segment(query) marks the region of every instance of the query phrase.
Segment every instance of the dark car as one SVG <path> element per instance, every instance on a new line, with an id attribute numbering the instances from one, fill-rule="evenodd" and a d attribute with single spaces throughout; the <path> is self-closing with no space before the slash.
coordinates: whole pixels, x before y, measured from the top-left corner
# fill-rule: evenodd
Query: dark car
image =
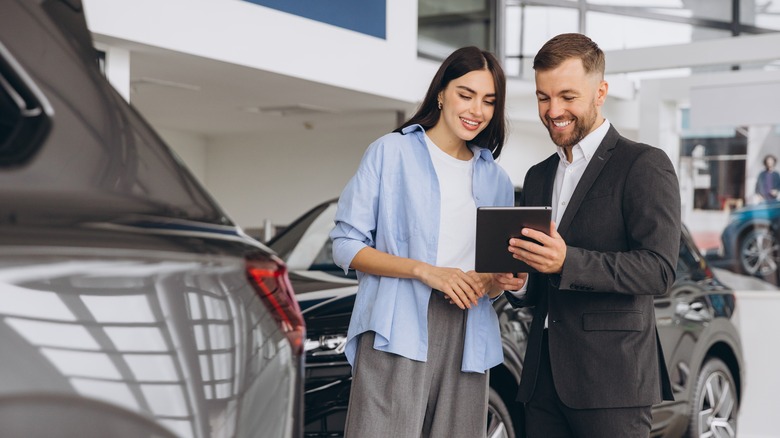
<path id="1" fill-rule="evenodd" d="M 715 278 L 707 263 L 693 244 L 687 230 L 683 230 L 676 281 L 668 294 L 655 300 L 657 325 L 671 377 L 676 400 L 654 406 L 652 437 L 711 436 L 735 437 L 740 395 L 743 387 L 741 340 L 731 319 L 736 305 L 734 293 Z M 291 278 L 307 324 L 306 356 L 305 433 L 307 437 L 342 437 L 351 380 L 350 368 L 343 353 L 348 325 L 357 289 L 354 270 L 347 276 L 333 263 L 328 232 L 332 229 L 337 200 L 331 200 L 315 207 L 295 221 L 282 233 L 268 243 L 286 260 L 291 271 Z M 524 355 L 531 316 L 526 309 L 513 309 L 502 296 L 494 305 L 499 317 L 505 360 L 490 371 L 488 437 L 513 437 L 523 429 L 522 409 L 514 402 Z"/>
<path id="2" fill-rule="evenodd" d="M 776 285 L 780 285 L 780 272 L 777 267 L 780 262 L 780 200 L 776 200 L 748 206 L 732 211 L 729 215 L 728 225 L 724 229 L 721 235 L 721 247 L 718 253 L 706 255 L 708 259 L 715 266 L 726 268 L 738 273 L 755 276 Z"/>
<path id="3" fill-rule="evenodd" d="M 304 325 L 283 261 L 266 247 L 243 234 L 146 123 L 103 78 L 79 0 L 5 0 L 0 15 L 0 352 L 0 435 L 11 437 L 276 437 L 301 437 Z"/>

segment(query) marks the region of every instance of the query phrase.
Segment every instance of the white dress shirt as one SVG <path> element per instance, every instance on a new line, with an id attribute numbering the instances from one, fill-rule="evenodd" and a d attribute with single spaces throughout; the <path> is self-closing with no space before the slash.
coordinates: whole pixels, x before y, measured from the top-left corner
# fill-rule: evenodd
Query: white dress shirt
<path id="1" fill-rule="evenodd" d="M 567 161 L 564 147 L 557 147 L 557 152 L 560 158 L 555 177 L 551 205 L 553 219 L 557 228 L 564 214 L 574 192 L 590 161 L 609 130 L 610 122 L 605 118 L 603 123 L 572 148 L 572 162 Z M 518 297 L 524 296 L 527 289 L 527 282 L 519 291 L 508 291 Z M 544 327 L 548 326 L 547 318 Z"/>

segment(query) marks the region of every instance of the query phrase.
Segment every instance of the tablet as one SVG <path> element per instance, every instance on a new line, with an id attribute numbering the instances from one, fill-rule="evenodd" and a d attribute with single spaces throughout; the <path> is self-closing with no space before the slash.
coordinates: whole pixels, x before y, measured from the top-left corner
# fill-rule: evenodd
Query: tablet
<path id="1" fill-rule="evenodd" d="M 551 207 L 481 207 L 477 208 L 475 267 L 476 272 L 495 273 L 537 272 L 536 270 L 520 260 L 515 259 L 508 249 L 510 238 L 518 238 L 529 239 L 521 235 L 521 229 L 530 228 L 545 232 L 546 234 L 550 234 Z"/>

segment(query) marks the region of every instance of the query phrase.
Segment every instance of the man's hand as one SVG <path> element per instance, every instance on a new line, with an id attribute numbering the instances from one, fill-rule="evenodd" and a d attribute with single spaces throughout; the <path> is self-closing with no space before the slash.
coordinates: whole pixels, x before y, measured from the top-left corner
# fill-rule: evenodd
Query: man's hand
<path id="1" fill-rule="evenodd" d="M 525 284 L 528 277 L 528 273 L 520 273 L 516 274 L 516 276 L 510 273 L 500 273 L 496 274 L 493 274 L 493 282 L 499 286 L 501 290 L 514 291 L 520 290 Z"/>
<path id="2" fill-rule="evenodd" d="M 561 273 L 566 256 L 566 243 L 558 233 L 554 222 L 551 222 L 551 235 L 529 228 L 523 228 L 521 232 L 523 235 L 536 241 L 529 241 L 517 238 L 510 239 L 509 244 L 509 250 L 515 259 L 521 260 L 541 273 L 552 274 Z"/>

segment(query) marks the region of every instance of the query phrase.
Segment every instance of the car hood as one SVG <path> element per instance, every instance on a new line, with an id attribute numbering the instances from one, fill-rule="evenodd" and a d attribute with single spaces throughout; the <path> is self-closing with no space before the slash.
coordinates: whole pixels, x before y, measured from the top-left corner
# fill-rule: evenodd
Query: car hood
<path id="1" fill-rule="evenodd" d="M 770 201 L 744 207 L 740 209 L 736 210 L 731 213 L 731 220 L 764 219 L 771 219 L 780 217 L 780 201 Z"/>

